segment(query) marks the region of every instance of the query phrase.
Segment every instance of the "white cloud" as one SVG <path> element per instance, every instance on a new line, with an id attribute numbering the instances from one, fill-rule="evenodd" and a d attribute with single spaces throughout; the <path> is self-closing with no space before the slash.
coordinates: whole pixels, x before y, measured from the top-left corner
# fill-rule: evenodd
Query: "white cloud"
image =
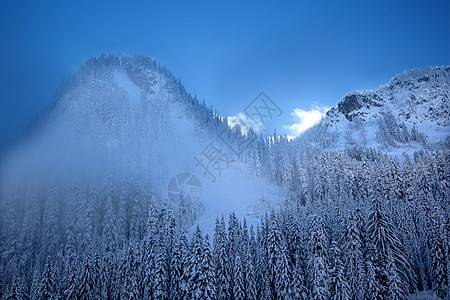
<path id="1" fill-rule="evenodd" d="M 245 114 L 241 113 L 239 113 L 235 116 L 230 116 L 227 118 L 229 127 L 234 127 L 239 124 L 242 133 L 246 134 L 249 128 L 252 127 L 255 131 L 256 132 L 263 130 L 263 125 L 251 119 L 247 118 Z"/>
<path id="2" fill-rule="evenodd" d="M 298 108 L 295 108 L 291 115 L 294 116 L 295 123 L 291 125 L 285 125 L 284 128 L 289 129 L 293 135 L 297 136 L 304 131 L 309 128 L 316 124 L 324 117 L 326 113 L 330 108 L 325 106 L 311 105 L 310 110 L 306 110 Z"/>

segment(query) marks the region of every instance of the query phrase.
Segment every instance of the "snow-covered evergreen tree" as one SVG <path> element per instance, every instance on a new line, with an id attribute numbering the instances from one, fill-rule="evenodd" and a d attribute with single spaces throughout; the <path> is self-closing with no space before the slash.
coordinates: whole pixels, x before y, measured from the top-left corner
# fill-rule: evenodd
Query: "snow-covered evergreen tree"
<path id="1" fill-rule="evenodd" d="M 244 274 L 242 266 L 242 263 L 239 255 L 237 255 L 234 262 L 234 268 L 233 272 L 234 274 L 233 295 L 234 299 L 244 300 L 245 298 L 245 283 Z"/>
<path id="2" fill-rule="evenodd" d="M 167 254 L 165 246 L 163 234 L 160 234 L 158 244 L 156 248 L 155 259 L 155 267 L 153 271 L 154 285 L 154 295 L 155 299 L 166 299 L 168 295 L 168 288 L 169 278 L 168 269 Z"/>
<path id="3" fill-rule="evenodd" d="M 24 289 L 23 284 L 18 277 L 15 277 L 10 285 L 9 289 L 7 290 L 5 295 L 1 298 L 3 299 L 8 300 L 24 300 L 28 299 L 28 297 Z"/>
<path id="4" fill-rule="evenodd" d="M 343 257 L 345 278 L 351 288 L 349 290 L 351 299 L 363 299 L 364 297 L 365 289 L 360 288 L 364 285 L 365 272 L 363 250 L 363 236 L 359 229 L 358 223 L 354 212 L 349 213 L 349 219 L 347 224 L 347 228 L 345 235 Z"/>
<path id="5" fill-rule="evenodd" d="M 40 283 L 35 293 L 32 298 L 35 299 L 59 299 L 56 288 L 56 283 L 54 277 L 54 272 L 51 260 L 49 257 L 48 259 L 43 270 L 41 278 Z"/>
<path id="6" fill-rule="evenodd" d="M 90 256 L 85 256 L 81 270 L 80 278 L 78 286 L 77 297 L 79 299 L 90 299 L 94 297 L 95 278 L 93 272 L 94 272 Z"/>
<path id="7" fill-rule="evenodd" d="M 350 299 L 350 290 L 349 285 L 344 275 L 344 265 L 341 258 L 341 253 L 338 247 L 334 241 L 331 249 L 333 261 L 333 266 L 330 273 L 330 294 L 332 299 L 337 300 L 343 300 Z"/>
<path id="8" fill-rule="evenodd" d="M 293 293 L 292 288 L 292 279 L 291 264 L 286 243 L 282 240 L 280 247 L 280 250 L 277 257 L 276 272 L 275 278 L 276 294 L 278 299 L 291 299 L 292 293 Z"/>
<path id="9" fill-rule="evenodd" d="M 328 239 L 326 234 L 324 221 L 322 217 L 317 215 L 312 215 L 310 224 L 311 232 L 308 263 L 311 292 L 310 292 L 312 299 L 318 300 L 323 299 L 328 299 L 329 295 L 329 288 L 328 284 L 329 278 L 329 269 L 327 249 L 328 249 L 327 241 Z"/>
<path id="10" fill-rule="evenodd" d="M 369 240 L 371 245 L 370 254 L 373 258 L 373 262 L 376 275 L 376 283 L 380 288 L 380 297 L 384 299 L 384 298 L 388 297 L 388 272 L 395 272 L 401 282 L 401 286 L 403 290 L 402 295 L 406 295 L 408 285 L 406 281 L 408 277 L 406 274 L 409 268 L 408 262 L 407 262 L 401 249 L 401 245 L 395 233 L 392 222 L 385 213 L 385 209 L 382 203 L 380 196 L 374 192 L 372 201 L 371 210 L 369 215 L 367 227 Z M 396 268 L 392 270 L 388 270 L 388 261 L 390 255 L 394 263 L 390 266 Z"/>
<path id="11" fill-rule="evenodd" d="M 210 246 L 209 237 L 207 234 L 204 241 L 203 255 L 203 259 L 201 263 L 202 265 L 202 273 L 204 285 L 203 290 L 203 295 L 202 299 L 212 300 L 216 298 L 216 293 L 215 276 L 213 263 L 212 258 Z"/>
<path id="12" fill-rule="evenodd" d="M 221 220 L 217 219 L 214 237 L 213 250 L 213 259 L 215 268 L 216 288 L 216 295 L 218 299 L 228 299 L 230 296 L 229 292 L 230 282 L 228 254 L 228 242 L 226 234 L 225 222 L 223 216 L 222 216 Z"/>
<path id="13" fill-rule="evenodd" d="M 293 271 L 292 278 L 293 282 L 292 283 L 292 294 L 291 298 L 294 299 L 304 300 L 308 299 L 308 291 L 306 287 L 305 286 L 305 282 L 302 270 L 300 259 L 300 258 L 297 254 L 296 263 Z"/>

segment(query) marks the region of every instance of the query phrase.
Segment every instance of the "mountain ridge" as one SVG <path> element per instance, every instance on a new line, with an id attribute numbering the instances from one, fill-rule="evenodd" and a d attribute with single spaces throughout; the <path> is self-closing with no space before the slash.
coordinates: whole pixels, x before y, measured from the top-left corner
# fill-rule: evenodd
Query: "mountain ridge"
<path id="1" fill-rule="evenodd" d="M 449 137 L 450 133 L 450 66 L 440 66 L 407 70 L 395 76 L 386 84 L 377 89 L 347 93 L 337 105 L 329 110 L 321 122 L 321 126 L 325 126 L 331 131 L 340 133 L 338 140 L 333 146 L 340 149 L 358 144 L 365 147 L 379 148 L 389 152 L 395 148 L 404 148 L 411 147 L 415 150 L 427 148 L 431 150 L 436 149 L 442 149 L 444 144 L 450 143 Z M 415 140 L 423 145 L 411 144 L 410 140 Z"/>

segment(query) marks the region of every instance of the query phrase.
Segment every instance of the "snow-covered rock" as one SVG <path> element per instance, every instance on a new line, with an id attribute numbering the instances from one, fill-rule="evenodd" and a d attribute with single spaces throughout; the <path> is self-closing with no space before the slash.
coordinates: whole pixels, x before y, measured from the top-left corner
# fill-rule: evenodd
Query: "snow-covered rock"
<path id="1" fill-rule="evenodd" d="M 359 146 L 375 148 L 393 154 L 400 154 L 404 151 L 408 152 L 425 148 L 432 150 L 442 149 L 444 144 L 449 143 L 450 129 L 450 66 L 408 70 L 392 78 L 389 83 L 375 90 L 361 91 L 346 94 L 337 106 L 328 111 L 321 124 L 326 126 L 330 132 L 335 133 L 340 137 L 330 147 L 337 150 L 353 146 Z"/>

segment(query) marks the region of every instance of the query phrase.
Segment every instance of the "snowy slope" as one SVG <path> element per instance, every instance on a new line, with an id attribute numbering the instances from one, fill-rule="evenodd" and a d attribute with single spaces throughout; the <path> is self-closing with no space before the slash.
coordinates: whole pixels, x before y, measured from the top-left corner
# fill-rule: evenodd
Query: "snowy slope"
<path id="1" fill-rule="evenodd" d="M 151 60 L 140 58 L 124 58 L 118 62 L 115 58 L 105 57 L 88 62 L 60 88 L 50 109 L 41 120 L 39 128 L 33 131 L 22 144 L 14 149 L 5 160 L 1 171 L 3 191 L 6 195 L 17 186 L 32 183 L 35 190 L 56 180 L 67 185 L 80 180 L 86 185 L 96 186 L 100 194 L 110 187 L 112 181 L 115 186 L 133 183 L 148 198 L 155 196 L 160 199 L 167 199 L 167 185 L 175 175 L 186 172 L 194 174 L 202 183 L 202 194 L 200 200 L 204 208 L 201 218 L 196 221 L 202 224 L 203 231 L 212 235 L 216 217 L 222 214 L 226 217 L 234 210 L 240 219 L 247 215 L 250 224 L 256 223 L 259 216 L 253 210 L 263 198 L 281 199 L 281 192 L 262 179 L 250 179 L 244 165 L 234 162 L 213 182 L 196 163 L 194 159 L 215 137 L 195 114 L 195 108 L 190 104 L 193 100 L 171 74 Z M 231 160 L 233 153 L 227 152 Z"/>
<path id="2" fill-rule="evenodd" d="M 401 154 L 405 151 L 409 152 L 427 147 L 431 150 L 440 149 L 450 136 L 450 109 L 449 105 L 450 95 L 450 67 L 431 67 L 422 69 L 409 70 L 392 78 L 389 83 L 375 90 L 361 91 L 346 94 L 336 107 L 327 112 L 321 124 L 327 126 L 330 132 L 338 136 L 337 141 L 330 147 L 339 150 L 356 145 L 360 146 L 376 148 L 391 154 Z"/>

